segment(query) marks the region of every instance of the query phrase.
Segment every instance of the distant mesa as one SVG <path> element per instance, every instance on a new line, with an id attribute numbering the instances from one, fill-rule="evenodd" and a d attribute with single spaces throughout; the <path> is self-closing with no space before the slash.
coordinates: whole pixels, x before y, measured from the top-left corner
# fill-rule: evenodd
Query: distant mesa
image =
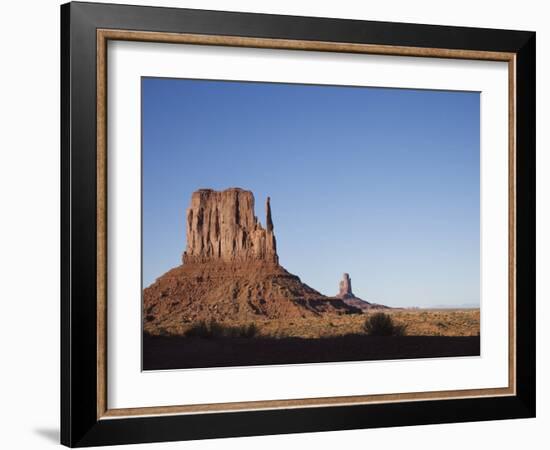
<path id="1" fill-rule="evenodd" d="M 239 188 L 230 188 L 225 190 L 201 189 L 193 192 L 186 216 L 186 248 L 182 256 L 182 264 L 161 276 L 143 292 L 144 326 L 146 331 L 156 333 L 163 328 L 203 320 L 230 321 L 253 321 L 263 319 L 284 319 L 318 317 L 328 314 L 360 314 L 363 310 L 378 306 L 359 299 L 352 294 L 350 276 L 345 274 L 338 296 L 332 297 L 325 296 L 301 281 L 299 277 L 290 273 L 279 264 L 270 199 L 266 200 L 265 228 L 255 215 L 254 197 L 253 192 Z"/>

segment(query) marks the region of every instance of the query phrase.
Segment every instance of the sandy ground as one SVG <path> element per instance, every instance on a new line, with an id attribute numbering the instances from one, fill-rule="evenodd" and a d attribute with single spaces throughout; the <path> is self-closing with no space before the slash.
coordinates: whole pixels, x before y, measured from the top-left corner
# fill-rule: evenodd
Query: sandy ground
<path id="1" fill-rule="evenodd" d="M 406 334 L 410 336 L 478 336 L 480 331 L 480 309 L 420 309 L 416 310 L 404 309 L 391 309 L 382 312 L 390 314 L 395 324 L 406 326 Z M 379 312 L 381 310 L 372 310 L 371 312 L 355 315 L 325 315 L 321 317 L 304 319 L 300 318 L 280 320 L 267 320 L 260 318 L 252 323 L 259 328 L 259 335 L 265 337 L 297 337 L 310 338 L 343 336 L 349 334 L 364 334 L 363 326 L 369 315 Z M 156 330 L 152 334 L 179 336 L 183 335 L 193 324 L 175 321 L 166 325 L 160 332 Z M 236 322 L 226 321 L 221 323 L 225 325 L 247 325 L 253 322 Z M 145 331 L 151 332 L 145 323 Z"/>

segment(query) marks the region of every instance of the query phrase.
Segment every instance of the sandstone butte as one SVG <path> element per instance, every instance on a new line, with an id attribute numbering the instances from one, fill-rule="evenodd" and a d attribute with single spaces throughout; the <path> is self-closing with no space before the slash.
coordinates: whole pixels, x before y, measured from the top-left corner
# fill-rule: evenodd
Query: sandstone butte
<path id="1" fill-rule="evenodd" d="M 363 311 L 373 309 L 390 309 L 386 306 L 374 303 L 370 303 L 355 296 L 352 291 L 351 279 L 348 273 L 344 273 L 343 278 L 339 286 L 339 292 L 336 297 L 342 299 L 345 303 L 349 305 L 360 309 Z"/>
<path id="2" fill-rule="evenodd" d="M 186 214 L 186 248 L 182 256 L 182 264 L 162 275 L 143 291 L 144 330 L 156 334 L 167 325 L 176 323 L 189 324 L 204 320 L 247 322 L 321 317 L 327 314 L 359 314 L 370 307 L 380 307 L 357 298 L 352 294 L 350 277 L 346 273 L 340 287 L 340 293 L 334 297 L 325 296 L 301 281 L 299 277 L 290 273 L 279 264 L 269 196 L 266 201 L 265 229 L 254 214 L 255 209 L 253 192 L 237 188 L 231 188 L 223 191 L 200 189 L 192 194 L 191 202 Z"/>

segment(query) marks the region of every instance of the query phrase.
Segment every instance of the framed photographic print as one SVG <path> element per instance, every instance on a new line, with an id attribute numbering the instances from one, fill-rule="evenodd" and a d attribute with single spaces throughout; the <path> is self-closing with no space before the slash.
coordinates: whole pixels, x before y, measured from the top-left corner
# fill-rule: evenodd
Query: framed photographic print
<path id="1" fill-rule="evenodd" d="M 61 441 L 70 447 L 531 417 L 535 416 L 535 34 L 531 32 L 70 2 L 61 7 L 62 158 Z"/>

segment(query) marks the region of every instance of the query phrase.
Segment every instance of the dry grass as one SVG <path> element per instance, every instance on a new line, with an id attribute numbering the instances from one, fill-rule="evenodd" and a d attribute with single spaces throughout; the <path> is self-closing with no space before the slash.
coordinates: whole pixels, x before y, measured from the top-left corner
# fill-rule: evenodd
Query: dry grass
<path id="1" fill-rule="evenodd" d="M 390 314 L 395 324 L 406 326 L 406 334 L 410 336 L 478 336 L 480 331 L 480 309 L 432 310 L 424 309 L 416 310 L 394 309 L 392 310 L 384 310 L 384 313 Z M 327 315 L 317 318 L 282 320 L 258 320 L 254 322 L 257 327 L 257 336 L 276 337 L 298 337 L 311 338 L 341 336 L 349 334 L 365 334 L 364 324 L 367 317 L 381 311 L 374 311 L 356 315 Z M 176 321 L 165 323 L 159 333 L 151 334 L 174 335 L 183 335 L 196 324 Z M 222 325 L 236 327 L 249 325 L 249 322 L 243 323 L 226 321 Z"/>

